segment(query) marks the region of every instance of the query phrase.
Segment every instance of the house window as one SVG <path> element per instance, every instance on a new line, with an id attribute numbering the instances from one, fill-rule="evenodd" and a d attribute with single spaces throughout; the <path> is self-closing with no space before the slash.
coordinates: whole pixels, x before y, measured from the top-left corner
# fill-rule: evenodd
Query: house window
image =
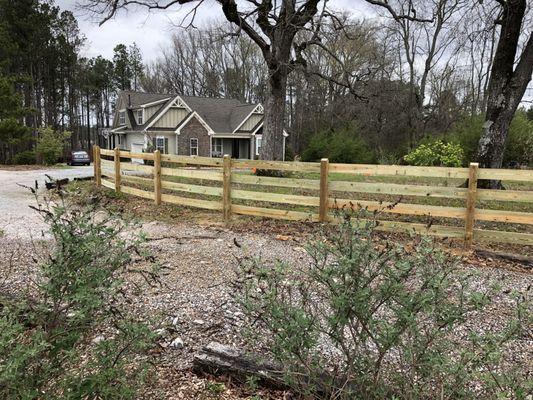
<path id="1" fill-rule="evenodd" d="M 120 111 L 119 114 L 119 125 L 124 125 L 126 124 L 125 115 L 125 111 Z"/>
<path id="2" fill-rule="evenodd" d="M 190 155 L 193 156 L 197 156 L 198 154 L 198 139 L 196 138 L 191 138 L 190 141 Z"/>
<path id="3" fill-rule="evenodd" d="M 255 152 L 256 156 L 259 156 L 261 147 L 262 147 L 262 137 L 260 136 L 256 136 L 255 141 Z"/>
<path id="4" fill-rule="evenodd" d="M 122 145 L 123 140 L 122 135 L 118 134 L 120 135 L 117 135 L 118 140 L 118 144 L 119 146 Z"/>
<path id="5" fill-rule="evenodd" d="M 223 149 L 223 139 L 221 138 L 214 138 L 212 141 L 212 157 L 222 157 Z"/>
<path id="6" fill-rule="evenodd" d="M 155 145 L 157 151 L 158 150 L 163 154 L 168 154 L 168 138 L 160 136 L 156 137 L 156 141 Z"/>
<path id="7" fill-rule="evenodd" d="M 142 125 L 144 123 L 143 121 L 143 117 L 144 111 L 145 110 L 141 109 L 137 111 L 137 123 L 138 125 Z"/>

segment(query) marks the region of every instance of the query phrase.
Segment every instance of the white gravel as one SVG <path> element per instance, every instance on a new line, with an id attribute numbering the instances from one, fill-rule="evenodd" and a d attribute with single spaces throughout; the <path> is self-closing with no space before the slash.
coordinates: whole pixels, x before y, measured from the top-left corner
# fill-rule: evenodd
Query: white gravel
<path id="1" fill-rule="evenodd" d="M 76 167 L 23 170 L 0 169 L 0 232 L 7 236 L 25 239 L 40 237 L 41 232 L 45 227 L 41 219 L 34 210 L 28 206 L 37 204 L 30 190 L 22 186 L 35 187 L 36 180 L 40 190 L 44 190 L 44 184 L 48 175 L 55 179 L 93 177 L 93 166 L 78 166 Z"/>

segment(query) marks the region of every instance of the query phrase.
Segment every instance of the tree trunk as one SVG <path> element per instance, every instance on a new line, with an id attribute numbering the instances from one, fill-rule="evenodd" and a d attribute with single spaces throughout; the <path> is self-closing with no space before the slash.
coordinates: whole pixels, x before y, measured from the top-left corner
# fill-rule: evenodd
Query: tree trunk
<path id="1" fill-rule="evenodd" d="M 278 161 L 283 160 L 283 137 L 285 118 L 285 105 L 287 77 L 287 71 L 269 71 L 270 75 L 264 108 L 265 109 L 262 142 L 260 158 L 266 160 L 273 160 Z"/>
<path id="2" fill-rule="evenodd" d="M 501 168 L 506 141 L 510 124 L 530 80 L 533 70 L 533 32 L 530 36 L 514 69 L 516 55 L 526 8 L 526 0 L 510 0 L 503 5 L 501 20 L 497 22 L 501 25 L 501 31 L 492 66 L 491 74 L 488 86 L 486 116 L 483 131 L 477 149 L 476 159 L 482 168 Z M 498 188 L 502 186 L 499 181 L 479 181 L 482 187 Z"/>

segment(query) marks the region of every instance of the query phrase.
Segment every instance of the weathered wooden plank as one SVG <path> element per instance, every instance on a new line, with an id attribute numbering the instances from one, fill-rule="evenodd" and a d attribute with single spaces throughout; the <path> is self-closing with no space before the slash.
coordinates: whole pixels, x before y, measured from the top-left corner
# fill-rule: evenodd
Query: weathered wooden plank
<path id="1" fill-rule="evenodd" d="M 440 225 L 433 225 L 429 226 L 425 224 L 382 220 L 378 220 L 378 225 L 375 230 L 389 232 L 398 232 L 413 233 L 438 237 L 457 238 L 464 238 L 464 229 L 460 227 L 455 227 Z M 331 216 L 329 221 L 336 223 L 343 223 L 344 218 L 336 216 Z M 364 222 L 374 222 L 364 218 L 359 218 L 359 221 Z"/>
<path id="2" fill-rule="evenodd" d="M 151 186 L 153 182 L 153 180 L 148 178 L 135 176 L 129 175 L 123 175 L 122 178 L 122 180 L 128 182 L 139 183 L 144 184 L 148 186 Z"/>
<path id="3" fill-rule="evenodd" d="M 101 155 L 110 156 L 114 156 L 114 150 L 106 149 L 100 149 L 100 153 Z"/>
<path id="4" fill-rule="evenodd" d="M 359 164 L 330 164 L 330 172 L 346 173 L 359 175 L 372 176 L 406 176 L 429 177 L 452 178 L 462 178 L 466 179 L 468 176 L 468 168 L 430 167 L 409 166 L 387 165 Z"/>
<path id="5" fill-rule="evenodd" d="M 153 173 L 154 179 L 154 201 L 156 205 L 161 205 L 161 154 L 159 150 L 156 150 L 153 155 L 154 161 Z"/>
<path id="6" fill-rule="evenodd" d="M 468 190 L 466 208 L 465 231 L 465 243 L 468 248 L 472 245 L 473 237 L 473 231 L 475 220 L 475 212 L 477 196 L 478 173 L 479 165 L 478 163 L 470 163 L 469 172 L 468 186 Z"/>
<path id="7" fill-rule="evenodd" d="M 127 186 L 122 186 L 122 192 L 140 197 L 149 199 L 153 200 L 154 198 L 154 193 L 152 192 L 147 191 Z"/>
<path id="8" fill-rule="evenodd" d="M 456 198 L 462 199 L 466 198 L 467 189 L 461 188 L 440 186 L 406 185 L 387 183 L 359 182 L 339 181 L 331 181 L 330 179 L 329 186 L 330 190 L 335 191 L 384 194 L 429 197 Z"/>
<path id="9" fill-rule="evenodd" d="M 114 162 L 109 160 L 101 159 L 101 166 L 103 167 L 110 168 L 114 168 Z"/>
<path id="10" fill-rule="evenodd" d="M 533 170 L 502 169 L 479 168 L 478 179 L 485 179 L 515 181 L 520 181 L 533 182 Z"/>
<path id="11" fill-rule="evenodd" d="M 162 161 L 175 163 L 193 165 L 208 166 L 217 167 L 215 166 L 222 167 L 223 165 L 223 158 L 217 158 L 194 156 L 184 156 L 164 154 L 161 157 Z"/>
<path id="12" fill-rule="evenodd" d="M 222 198 L 223 202 L 223 216 L 225 222 L 229 222 L 231 215 L 231 178 L 232 160 L 229 155 L 224 155 L 223 160 L 223 194 Z"/>
<path id="13" fill-rule="evenodd" d="M 94 172 L 95 182 L 96 186 L 101 186 L 102 167 L 101 162 L 100 151 L 100 147 L 96 145 L 93 148 L 93 158 Z"/>
<path id="14" fill-rule="evenodd" d="M 215 187 L 189 184 L 172 182 L 162 180 L 162 188 L 172 190 L 191 193 L 207 195 L 216 196 L 222 196 L 223 189 L 219 187 Z"/>
<path id="15" fill-rule="evenodd" d="M 175 168 L 169 168 L 163 167 L 161 170 L 162 175 L 167 176 L 175 176 L 189 178 L 203 179 L 206 180 L 221 181 L 223 180 L 222 171 L 204 170 L 191 169 Z"/>
<path id="16" fill-rule="evenodd" d="M 474 236 L 476 241 L 496 242 L 501 243 L 509 243 L 521 245 L 533 245 L 533 234 L 510 232 L 502 231 L 488 230 L 474 229 Z"/>
<path id="17" fill-rule="evenodd" d="M 258 207 L 254 207 L 234 204 L 232 206 L 232 212 L 236 214 L 263 217 L 267 217 L 276 219 L 280 219 L 297 221 L 306 220 L 318 222 L 318 213 L 311 213 L 295 211 L 291 211 L 276 209 Z"/>
<path id="18" fill-rule="evenodd" d="M 239 190 L 233 189 L 232 192 L 231 197 L 235 199 L 241 199 L 257 201 L 297 205 L 318 207 L 320 203 L 320 199 L 317 197 L 306 196 L 285 194 Z"/>
<path id="19" fill-rule="evenodd" d="M 481 209 L 477 208 L 475 215 L 475 219 L 477 220 L 499 222 L 513 223 L 524 224 L 533 224 L 533 213 L 497 210 Z"/>
<path id="20" fill-rule="evenodd" d="M 223 205 L 221 201 L 213 201 L 194 199 L 165 194 L 162 194 L 162 201 L 165 202 L 179 205 L 199 208 L 223 211 Z"/>
<path id="21" fill-rule="evenodd" d="M 120 151 L 118 147 L 117 146 L 114 150 L 114 165 L 115 191 L 120 193 L 121 189 L 121 170 L 120 155 Z"/>
<path id="22" fill-rule="evenodd" d="M 106 179 L 101 179 L 101 185 L 110 189 L 115 189 L 115 187 L 114 183 Z"/>
<path id="23" fill-rule="evenodd" d="M 289 171 L 302 172 L 320 172 L 320 163 L 296 162 L 267 161 L 261 160 L 234 160 L 233 165 L 234 168 L 251 168 L 273 170 Z"/>
<path id="24" fill-rule="evenodd" d="M 270 177 L 232 173 L 232 182 L 236 183 L 263 186 L 285 187 L 299 189 L 319 190 L 320 186 L 319 180 L 306 179 L 286 178 Z"/>
<path id="25" fill-rule="evenodd" d="M 356 210 L 365 208 L 369 211 L 380 211 L 386 213 L 413 215 L 440 217 L 463 219 L 466 217 L 466 208 L 433 206 L 416 204 L 400 203 L 396 204 L 389 202 L 367 201 L 343 199 L 330 199 L 329 207 L 333 209 L 349 209 Z"/>
<path id="26" fill-rule="evenodd" d="M 483 189 L 478 189 L 477 193 L 478 200 L 509 201 L 533 203 L 533 191 L 505 190 Z"/>
<path id="27" fill-rule="evenodd" d="M 143 172 L 150 174 L 150 175 L 153 174 L 154 170 L 152 166 L 124 162 L 122 163 L 121 164 L 121 168 L 126 171 L 130 171 Z"/>
<path id="28" fill-rule="evenodd" d="M 319 222 L 326 222 L 328 215 L 329 188 L 328 182 L 329 168 L 329 160 L 325 158 L 321 160 L 320 169 L 320 182 L 319 205 Z"/>
<path id="29" fill-rule="evenodd" d="M 147 160 L 154 160 L 154 153 L 133 153 L 129 151 L 120 151 L 120 156 L 123 158 L 131 158 Z"/>

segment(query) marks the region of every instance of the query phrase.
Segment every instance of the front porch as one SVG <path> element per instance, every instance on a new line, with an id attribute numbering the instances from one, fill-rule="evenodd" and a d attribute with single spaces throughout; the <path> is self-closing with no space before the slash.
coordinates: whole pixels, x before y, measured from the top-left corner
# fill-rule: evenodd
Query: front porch
<path id="1" fill-rule="evenodd" d="M 213 137 L 211 141 L 211 157 L 223 157 L 223 155 L 227 155 L 237 159 L 255 159 L 255 147 L 253 138 L 227 138 Z"/>

